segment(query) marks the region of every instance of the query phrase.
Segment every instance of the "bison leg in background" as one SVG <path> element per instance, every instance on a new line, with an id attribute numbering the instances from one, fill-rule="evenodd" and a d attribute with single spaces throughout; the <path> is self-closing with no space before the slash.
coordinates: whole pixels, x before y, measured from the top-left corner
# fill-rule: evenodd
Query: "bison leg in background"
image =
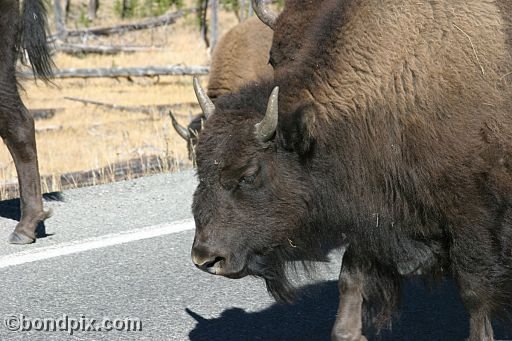
<path id="1" fill-rule="evenodd" d="M 452 247 L 450 251 L 453 271 L 458 285 L 461 298 L 470 316 L 470 330 L 469 341 L 494 341 L 493 329 L 491 323 L 492 308 L 498 304 L 503 304 L 502 300 L 511 294 L 502 295 L 506 292 L 503 287 L 510 278 L 510 261 L 496 253 L 497 244 L 493 231 L 499 229 L 491 218 L 489 218 L 489 226 L 470 223 L 482 219 L 483 213 L 477 218 L 468 218 L 455 226 L 465 226 L 461 228 L 453 228 Z M 471 217 L 469 213 L 465 215 Z"/>
<path id="2" fill-rule="evenodd" d="M 490 321 L 487 315 L 480 316 L 476 316 L 473 313 L 470 318 L 470 336 L 469 341 L 479 341 L 483 340 L 486 341 L 490 341 L 494 340 L 493 333 L 493 329 Z"/>
<path id="3" fill-rule="evenodd" d="M 483 293 L 485 290 L 492 291 L 492 287 L 484 287 L 480 285 L 480 278 L 486 276 L 486 274 L 481 274 L 477 277 L 459 273 L 458 278 L 458 282 L 460 289 L 461 298 L 469 313 L 470 317 L 470 332 L 469 341 L 493 341 L 494 339 L 493 332 L 488 309 L 485 303 L 490 302 L 488 294 Z"/>
<path id="4" fill-rule="evenodd" d="M 17 89 L 15 74 L 16 53 L 15 42 L 18 35 L 16 31 L 19 25 L 19 7 L 17 1 L 0 2 L 0 50 L 0 135 L 7 146 L 13 158 L 17 172 L 20 191 L 21 211 L 21 218 L 13 233 L 9 236 L 9 242 L 16 244 L 23 244 L 32 243 L 35 239 L 35 231 L 38 223 L 48 217 L 43 208 L 36 148 L 34 121 L 22 102 Z"/>
<path id="5" fill-rule="evenodd" d="M 0 134 L 8 148 L 14 161 L 17 172 L 20 192 L 21 212 L 21 218 L 14 231 L 9 237 L 9 242 L 15 244 L 25 244 L 34 242 L 36 237 L 35 232 L 38 223 L 46 218 L 47 214 L 43 209 L 41 189 L 36 147 L 34 123 L 33 119 L 19 98 L 17 92 L 11 95 L 10 103 L 15 104 L 10 107 L 10 111 L 2 104 L 0 108 Z M 0 102 L 5 103 L 6 101 L 2 96 L 6 93 L 2 91 L 0 98 Z"/>
<path id="6" fill-rule="evenodd" d="M 487 303 L 492 302 L 492 293 L 495 288 L 492 284 L 487 281 L 488 276 L 492 276 L 492 274 L 486 273 L 468 273 L 460 270 L 462 268 L 460 263 L 458 263 L 459 270 L 455 270 L 457 274 L 457 280 L 461 297 L 462 300 L 470 316 L 470 332 L 469 341 L 493 341 L 494 339 L 492 326 L 490 320 L 490 308 Z"/>
<path id="7" fill-rule="evenodd" d="M 350 269 L 348 266 L 343 266 L 340 273 L 338 287 L 339 285 L 340 300 L 335 323 L 332 332 L 331 337 L 333 341 L 365 341 L 366 339 L 362 334 L 362 315 L 364 276 L 360 271 Z"/>

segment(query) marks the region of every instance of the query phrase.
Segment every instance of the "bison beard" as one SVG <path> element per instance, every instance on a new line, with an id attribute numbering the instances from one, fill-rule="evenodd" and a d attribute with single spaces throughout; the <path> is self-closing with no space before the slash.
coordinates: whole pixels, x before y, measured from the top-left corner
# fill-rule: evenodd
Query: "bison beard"
<path id="1" fill-rule="evenodd" d="M 254 253 L 248 261 L 247 274 L 253 276 L 259 277 L 264 279 L 268 293 L 278 302 L 287 303 L 291 303 L 297 299 L 297 289 L 289 279 L 289 276 L 293 276 L 299 271 L 303 271 L 311 277 L 315 271 L 315 262 L 328 262 L 327 252 L 335 247 L 326 243 L 323 247 L 318 245 L 314 247 L 306 244 L 318 242 L 304 236 L 294 241 L 289 240 L 287 245 L 278 246 L 263 255 Z M 294 242 L 301 243 L 295 246 Z"/>
<path id="2" fill-rule="evenodd" d="M 277 302 L 292 303 L 296 297 L 295 289 L 287 278 L 285 266 L 283 259 L 288 259 L 279 254 L 280 252 L 276 250 L 272 254 L 264 256 L 254 255 L 248 264 L 248 274 L 253 276 L 262 277 L 265 281 L 267 290 Z"/>
<path id="3" fill-rule="evenodd" d="M 512 86 L 510 82 L 512 35 L 512 5 L 505 1 L 451 0 L 420 2 L 412 0 L 324 0 L 313 23 L 303 32 L 300 51 L 290 60 L 275 66 L 274 84 L 279 87 L 278 111 L 267 105 L 271 85 L 252 86 L 235 94 L 217 99 L 215 112 L 206 122 L 198 143 L 198 178 L 206 187 L 199 186 L 194 198 L 193 211 L 196 218 L 196 235 L 210 248 L 206 258 L 195 257 L 196 266 L 214 266 L 218 260 L 229 261 L 223 254 L 244 263 L 249 273 L 266 278 L 268 291 L 279 300 L 288 300 L 293 290 L 287 278 L 284 263 L 303 257 L 312 261 L 317 252 L 347 243 L 339 282 L 340 304 L 332 338 L 339 340 L 364 340 L 362 333 L 372 327 L 379 328 L 390 320 L 399 303 L 400 281 L 405 276 L 421 274 L 428 280 L 451 275 L 458 285 L 461 298 L 470 316 L 470 341 L 494 340 L 490 319 L 509 316 L 512 308 Z M 264 120 L 279 124 L 257 124 Z M 260 132 L 262 126 L 275 129 Z"/>

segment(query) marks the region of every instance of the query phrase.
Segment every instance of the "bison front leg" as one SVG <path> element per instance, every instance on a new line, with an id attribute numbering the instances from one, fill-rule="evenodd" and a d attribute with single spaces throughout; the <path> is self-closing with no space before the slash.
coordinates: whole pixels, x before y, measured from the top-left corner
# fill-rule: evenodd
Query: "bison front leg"
<path id="1" fill-rule="evenodd" d="M 14 231 L 9 237 L 9 242 L 15 244 L 26 244 L 34 242 L 36 237 L 35 231 L 39 222 L 43 221 L 48 215 L 43 209 L 41 189 L 36 148 L 34 121 L 19 99 L 18 105 L 14 106 L 11 112 L 2 111 L 1 113 L 3 124 L 1 131 L 2 137 L 9 150 L 14 161 L 17 172 L 20 192 L 21 210 L 21 218 Z"/>
<path id="2" fill-rule="evenodd" d="M 472 313 L 470 317 L 470 336 L 469 341 L 493 341 L 494 339 L 493 333 L 493 329 L 490 321 L 487 315 L 481 315 Z"/>
<path id="3" fill-rule="evenodd" d="M 464 227 L 454 228 L 452 232 L 453 238 L 451 252 L 451 266 L 454 272 L 461 298 L 469 314 L 470 330 L 469 341 L 494 341 L 494 336 L 491 321 L 493 308 L 501 306 L 503 299 L 503 294 L 507 293 L 510 277 L 510 264 L 499 253 L 496 243 L 495 231 L 500 229 L 496 227 L 496 223 L 504 218 L 489 219 L 488 225 L 473 224 L 464 221 L 459 224 Z M 475 208 L 467 207 L 468 213 L 464 216 L 473 218 L 469 212 L 478 212 Z M 479 212 L 473 222 L 486 216 Z M 504 225 L 502 231 L 509 227 Z M 467 202 L 477 202 L 469 200 Z"/>
<path id="4" fill-rule="evenodd" d="M 362 335 L 362 320 L 363 290 L 364 276 L 360 271 L 348 269 L 343 266 L 339 277 L 339 285 L 340 300 L 335 324 L 331 334 L 332 341 L 366 341 L 366 337 Z"/>
<path id="5" fill-rule="evenodd" d="M 470 317 L 470 332 L 469 341 L 493 341 L 494 339 L 492 324 L 490 320 L 489 307 L 490 302 L 496 301 L 493 297 L 494 291 L 497 285 L 493 283 L 488 283 L 487 279 L 492 277 L 492 274 L 488 274 L 482 273 L 482 275 L 473 274 L 469 274 L 459 270 L 457 279 L 462 300 L 468 310 Z"/>
<path id="6" fill-rule="evenodd" d="M 0 135 L 8 148 L 15 164 L 20 191 L 21 211 L 21 218 L 14 231 L 9 238 L 9 242 L 17 244 L 32 243 L 35 239 L 35 231 L 38 223 L 48 217 L 43 208 L 38 165 L 36 147 L 34 122 L 32 117 L 23 104 L 19 95 L 15 75 L 15 63 L 18 50 L 15 46 L 15 41 L 20 34 L 15 30 L 20 27 L 19 14 L 19 0 L 0 0 L 0 33 L 0 44 L 1 48 L 0 59 Z M 38 16 L 34 14 L 34 21 L 39 21 Z M 26 32 L 37 35 L 42 33 Z"/>

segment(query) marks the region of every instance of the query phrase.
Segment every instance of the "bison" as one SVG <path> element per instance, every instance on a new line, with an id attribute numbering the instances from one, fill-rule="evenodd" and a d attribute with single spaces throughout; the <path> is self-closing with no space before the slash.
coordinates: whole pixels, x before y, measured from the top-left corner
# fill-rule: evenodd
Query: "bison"
<path id="1" fill-rule="evenodd" d="M 340 301 L 332 338 L 336 340 L 364 340 L 369 327 L 382 328 L 398 308 L 402 278 L 418 274 L 428 279 L 449 276 L 456 280 L 462 300 L 470 316 L 469 340 L 493 340 L 492 318 L 510 318 L 512 306 L 512 2 L 500 0 L 444 0 L 419 2 L 414 0 L 324 0 L 308 28 L 300 34 L 301 48 L 293 59 L 275 67 L 273 82 L 247 86 L 237 93 L 219 97 L 214 105 L 195 81 L 199 102 L 208 115 L 197 144 L 197 172 L 199 183 L 194 194 L 192 208 L 196 226 L 191 255 L 195 266 L 209 273 L 234 278 L 252 275 L 264 278 L 268 291 L 278 300 L 291 301 L 294 292 L 285 272 L 287 261 L 321 259 L 332 248 L 346 246 L 339 279 Z M 275 37 L 282 28 L 277 25 L 276 20 Z"/>
<path id="2" fill-rule="evenodd" d="M 310 29 L 314 19 L 320 11 L 323 0 L 286 0 L 286 5 L 282 13 L 278 15 L 267 9 L 262 1 L 253 1 L 254 8 L 256 13 L 262 22 L 272 29 L 279 28 L 273 32 L 272 45 L 269 52 L 269 62 L 273 68 L 282 67 L 295 60 L 297 56 L 304 47 L 303 33 Z"/>
<path id="3" fill-rule="evenodd" d="M 34 242 L 36 237 L 35 231 L 38 223 L 44 220 L 48 215 L 43 209 L 41 189 L 36 147 L 34 121 L 22 102 L 18 92 L 15 74 L 15 67 L 17 58 L 23 51 L 27 52 L 34 74 L 46 79 L 51 75 L 52 64 L 46 40 L 46 12 L 44 7 L 43 0 L 24 0 L 20 15 L 20 5 L 18 0 L 0 0 L 0 134 L 13 158 L 17 172 L 20 190 L 21 204 L 21 219 L 9 237 L 9 242 L 15 244 L 25 244 Z"/>
<path id="4" fill-rule="evenodd" d="M 273 76 L 273 70 L 269 62 L 269 52 L 272 42 L 272 30 L 263 23 L 256 17 L 251 17 L 232 28 L 220 39 L 213 53 L 212 58 L 207 88 L 209 97 L 213 100 L 222 95 L 238 91 L 243 85 L 260 80 L 269 78 Z M 194 160 L 194 149 L 197 142 L 197 133 L 200 131 L 204 115 L 196 115 L 186 127 L 181 126 L 171 112 L 170 114 L 173 126 L 180 136 L 187 141 L 189 159 Z"/>
<path id="5" fill-rule="evenodd" d="M 269 59 L 268 55 L 272 42 L 273 31 L 263 23 L 256 17 L 251 17 L 246 20 L 238 24 L 225 33 L 216 46 L 212 56 L 209 78 L 207 88 L 207 93 L 210 98 L 214 99 L 225 94 L 235 92 L 241 88 L 245 84 L 267 78 L 272 77 L 273 73 L 272 67 L 269 64 Z"/>

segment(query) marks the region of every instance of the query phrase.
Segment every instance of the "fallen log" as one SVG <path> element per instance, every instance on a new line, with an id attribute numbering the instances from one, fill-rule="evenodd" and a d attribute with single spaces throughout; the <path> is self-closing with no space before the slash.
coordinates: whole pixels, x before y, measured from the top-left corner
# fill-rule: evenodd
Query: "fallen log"
<path id="1" fill-rule="evenodd" d="M 115 68 L 75 68 L 55 70 L 51 78 L 98 78 L 141 77 L 171 75 L 207 75 L 210 67 L 203 66 L 167 65 L 169 66 L 141 67 Z M 34 78 L 32 71 L 21 71 L 17 73 L 17 77 L 21 79 Z"/>
<path id="2" fill-rule="evenodd" d="M 185 107 L 200 107 L 196 102 L 191 102 L 174 104 L 154 105 L 132 106 L 126 106 L 92 100 L 66 96 L 65 95 L 64 99 L 72 101 L 80 102 L 86 105 L 90 104 L 103 107 L 114 110 L 136 113 L 141 113 L 150 115 L 156 112 L 162 115 L 167 115 L 169 110 L 174 110 L 179 109 Z"/>
<path id="3" fill-rule="evenodd" d="M 46 109 L 29 109 L 29 111 L 34 119 L 37 120 L 44 119 L 48 119 L 53 117 L 57 111 L 61 111 L 65 109 L 62 108 L 50 108 Z"/>
<path id="4" fill-rule="evenodd" d="M 97 54 L 110 55 L 122 53 L 130 53 L 150 51 L 156 51 L 164 49 L 159 47 L 127 46 L 123 46 L 93 45 L 81 44 L 59 43 L 54 47 L 54 51 L 72 55 L 81 54 Z"/>
<path id="5" fill-rule="evenodd" d="M 65 173 L 65 174 L 54 176 L 50 175 L 46 176 L 41 176 L 42 189 L 44 193 L 54 192 L 69 189 L 96 185 L 119 181 L 132 179 L 148 175 L 166 172 L 188 167 L 185 163 L 180 162 L 170 157 L 164 157 L 156 155 L 144 155 L 140 157 L 124 161 L 117 162 L 105 167 L 86 171 Z M 0 185 L 0 200 L 5 200 L 19 197 L 19 191 L 18 182 L 14 180 Z"/>
<path id="6" fill-rule="evenodd" d="M 181 18 L 187 14 L 195 12 L 196 8 L 190 8 L 188 9 L 180 10 L 175 12 L 169 13 L 156 17 L 147 19 L 137 22 L 123 24 L 111 26 L 80 29 L 66 31 L 65 36 L 68 37 L 96 36 L 101 35 L 109 35 L 123 33 L 130 31 L 154 28 L 156 27 L 163 26 L 175 23 L 177 19 Z"/>
<path id="7" fill-rule="evenodd" d="M 48 133 L 55 132 L 59 131 L 63 129 L 63 126 L 61 125 L 53 125 L 51 126 L 44 127 L 42 128 L 36 127 L 35 130 L 36 134 L 44 133 Z"/>

